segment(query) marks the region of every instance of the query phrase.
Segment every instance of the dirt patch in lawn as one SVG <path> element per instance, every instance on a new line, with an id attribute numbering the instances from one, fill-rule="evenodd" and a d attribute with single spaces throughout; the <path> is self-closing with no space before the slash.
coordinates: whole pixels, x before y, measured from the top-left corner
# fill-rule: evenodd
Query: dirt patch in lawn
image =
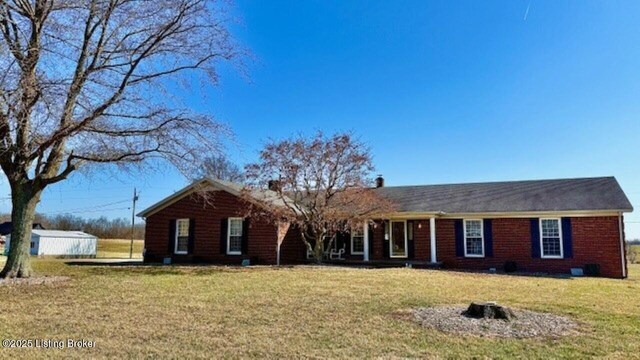
<path id="1" fill-rule="evenodd" d="M 546 337 L 558 338 L 564 336 L 577 334 L 578 324 L 569 318 L 557 315 L 523 310 L 514 310 L 516 318 L 510 321 L 495 319 L 484 319 L 474 318 L 463 315 L 465 307 L 446 306 L 442 307 L 418 308 L 413 310 L 413 320 L 425 327 L 449 333 L 466 334 L 484 337 L 519 338 Z"/>
<path id="2" fill-rule="evenodd" d="M 65 276 L 39 276 L 41 277 L 22 278 L 0 279 L 0 286 L 19 286 L 42 285 L 56 285 L 64 283 L 70 280 L 70 278 Z"/>

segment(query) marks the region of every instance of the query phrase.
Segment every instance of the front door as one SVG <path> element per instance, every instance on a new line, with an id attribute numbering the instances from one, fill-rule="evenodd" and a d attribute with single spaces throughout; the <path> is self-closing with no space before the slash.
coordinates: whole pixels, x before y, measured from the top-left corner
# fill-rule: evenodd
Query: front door
<path id="1" fill-rule="evenodd" d="M 407 257 L 406 221 L 391 221 L 391 225 L 392 229 L 391 233 L 390 250 L 390 257 L 395 258 L 403 258 Z"/>

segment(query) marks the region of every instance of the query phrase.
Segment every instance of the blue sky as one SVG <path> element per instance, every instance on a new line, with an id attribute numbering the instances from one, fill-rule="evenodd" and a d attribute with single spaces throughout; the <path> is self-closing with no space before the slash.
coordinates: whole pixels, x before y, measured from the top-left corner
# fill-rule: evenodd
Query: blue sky
<path id="1" fill-rule="evenodd" d="M 229 156 L 240 164 L 251 162 L 266 139 L 323 130 L 327 132 L 351 130 L 372 147 L 376 166 L 390 185 L 600 176 L 616 176 L 635 207 L 640 206 L 640 147 L 637 142 L 640 131 L 640 1 L 542 1 L 538 0 L 476 1 L 264 1 L 237 1 L 232 12 L 240 21 L 231 28 L 240 43 L 251 50 L 254 58 L 247 61 L 246 76 L 229 65 L 222 68 L 219 86 L 183 90 L 185 102 L 197 111 L 213 114 L 232 128 L 236 136 L 229 144 Z M 148 173 L 123 174 L 112 172 L 74 175 L 68 182 L 48 188 L 38 210 L 51 214 L 66 211 L 85 216 L 131 216 L 127 201 L 134 185 L 141 190 L 139 207 L 146 207 L 185 185 L 187 179 L 170 169 Z M 628 237 L 640 238 L 640 216 L 634 213 L 626 216 Z M 0 211 L 9 211 L 9 201 L 2 197 Z M 2 190 L 9 194 L 5 181 Z"/>

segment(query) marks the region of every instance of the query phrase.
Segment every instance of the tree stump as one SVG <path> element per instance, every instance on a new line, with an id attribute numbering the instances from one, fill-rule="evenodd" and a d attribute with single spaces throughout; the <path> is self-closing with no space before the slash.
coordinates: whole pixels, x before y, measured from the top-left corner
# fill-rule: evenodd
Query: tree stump
<path id="1" fill-rule="evenodd" d="M 512 310 L 508 308 L 499 305 L 493 302 L 479 303 L 472 302 L 469 306 L 467 310 L 462 314 L 469 317 L 477 318 L 500 319 L 509 321 L 512 319 L 517 317 Z"/>

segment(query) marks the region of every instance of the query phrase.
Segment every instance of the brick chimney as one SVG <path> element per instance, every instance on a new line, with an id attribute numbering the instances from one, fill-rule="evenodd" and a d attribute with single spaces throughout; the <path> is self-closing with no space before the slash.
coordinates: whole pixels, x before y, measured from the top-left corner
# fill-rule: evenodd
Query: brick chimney
<path id="1" fill-rule="evenodd" d="M 376 188 L 379 188 L 384 187 L 384 179 L 380 173 L 377 178 L 375 180 Z"/>

